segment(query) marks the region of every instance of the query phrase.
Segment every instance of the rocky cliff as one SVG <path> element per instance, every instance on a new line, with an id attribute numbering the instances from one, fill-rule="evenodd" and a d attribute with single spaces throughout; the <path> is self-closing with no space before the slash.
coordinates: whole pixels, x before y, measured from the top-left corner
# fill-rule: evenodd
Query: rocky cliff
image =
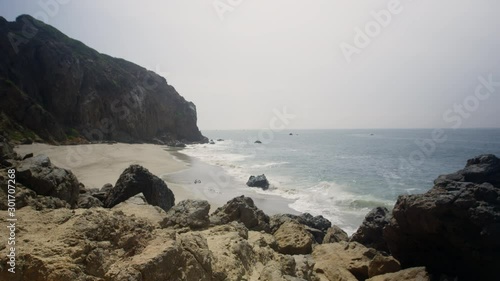
<path id="1" fill-rule="evenodd" d="M 56 29 L 24 14 L 18 17 L 15 22 L 9 22 L 0 16 L 0 126 L 9 139 L 39 139 L 51 142 L 61 142 L 72 140 L 139 142 L 182 140 L 189 142 L 197 142 L 205 140 L 197 127 L 196 105 L 185 100 L 164 78 L 133 63 L 97 52 L 78 41 L 71 39 Z"/>

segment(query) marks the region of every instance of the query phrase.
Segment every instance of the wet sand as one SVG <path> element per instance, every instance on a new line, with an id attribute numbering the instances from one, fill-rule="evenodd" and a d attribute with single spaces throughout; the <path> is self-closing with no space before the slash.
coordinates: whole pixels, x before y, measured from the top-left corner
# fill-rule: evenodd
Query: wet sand
<path id="1" fill-rule="evenodd" d="M 237 182 L 224 171 L 221 167 L 209 165 L 197 159 L 182 154 L 182 150 L 151 144 L 118 144 L 100 144 L 65 146 L 55 146 L 44 144 L 21 145 L 14 149 L 22 156 L 28 153 L 34 153 L 34 155 L 44 154 L 48 156 L 54 165 L 71 170 L 87 188 L 100 188 L 107 183 L 115 184 L 123 170 L 133 164 L 142 165 L 152 173 L 165 180 L 169 188 L 174 192 L 177 202 L 187 199 L 199 199 L 209 201 L 212 212 L 232 198 L 243 195 L 253 198 L 256 205 L 269 215 L 280 213 L 298 213 L 287 205 L 293 202 L 278 196 L 259 194 L 241 183 Z M 202 182 L 195 184 L 195 179 Z"/>

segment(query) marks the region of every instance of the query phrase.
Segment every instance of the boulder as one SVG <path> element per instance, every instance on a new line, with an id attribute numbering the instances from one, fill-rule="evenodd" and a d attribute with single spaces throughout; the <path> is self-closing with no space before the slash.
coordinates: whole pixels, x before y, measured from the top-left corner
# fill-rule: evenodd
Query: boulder
<path id="1" fill-rule="evenodd" d="M 348 236 L 346 232 L 339 227 L 335 225 L 330 228 L 328 228 L 325 236 L 322 242 L 323 244 L 330 243 L 334 243 L 344 241 L 348 241 Z"/>
<path id="2" fill-rule="evenodd" d="M 257 140 L 253 143 L 257 144 L 261 144 L 263 143 L 259 140 Z"/>
<path id="3" fill-rule="evenodd" d="M 254 176 L 250 176 L 246 184 L 247 186 L 252 187 L 259 187 L 263 189 L 263 190 L 267 190 L 269 187 L 269 183 L 265 175 L 263 173 L 262 175 Z"/>
<path id="4" fill-rule="evenodd" d="M 279 253 L 293 255 L 301 254 L 303 255 L 311 253 L 312 249 L 312 245 L 314 240 L 312 235 L 305 229 L 304 225 L 294 222 L 286 222 L 280 226 L 280 227 L 274 234 L 277 244 L 277 250 Z"/>
<path id="5" fill-rule="evenodd" d="M 132 165 L 126 169 L 120 176 L 114 187 L 108 191 L 104 204 L 105 207 L 110 208 L 120 203 L 137 194 L 142 193 L 149 204 L 160 207 L 167 212 L 175 203 L 175 198 L 173 192 L 171 191 L 163 180 L 152 174 L 144 167 L 137 165 Z"/>
<path id="6" fill-rule="evenodd" d="M 212 140 L 211 141 L 210 139 L 209 144 L 213 144 L 212 145 L 216 143 Z"/>
<path id="7" fill-rule="evenodd" d="M 459 280 L 495 280 L 498 276 L 498 266 L 500 262 L 500 198 L 500 161 L 495 155 L 482 155 L 475 158 L 468 160 L 465 168 L 453 174 L 441 176 L 435 181 L 435 186 L 426 193 L 417 195 L 404 195 L 399 197 L 393 210 L 393 216 L 389 223 L 384 229 L 384 238 L 391 252 L 401 263 L 403 267 L 426 266 L 430 273 L 457 276 Z"/>
<path id="8" fill-rule="evenodd" d="M 240 196 L 229 201 L 223 206 L 214 211 L 210 217 L 210 222 L 215 225 L 226 224 L 232 221 L 237 221 L 242 223 L 249 229 L 258 231 L 263 230 L 269 233 L 269 217 L 261 210 L 256 207 L 252 199 L 244 196 Z"/>
<path id="9" fill-rule="evenodd" d="M 388 251 L 387 245 L 384 239 L 383 234 L 383 228 L 389 223 L 390 217 L 390 213 L 388 209 L 383 207 L 377 207 L 372 210 L 366 215 L 364 220 L 361 225 L 358 229 L 352 236 L 350 240 L 354 242 L 358 242 L 368 247 L 374 248 L 380 251 Z"/>
<path id="10" fill-rule="evenodd" d="M 392 273 L 388 273 L 381 275 L 376 276 L 368 279 L 365 281 L 429 281 L 431 280 L 425 268 L 426 267 L 416 267 L 414 268 L 410 268 L 402 270 Z"/>
<path id="11" fill-rule="evenodd" d="M 21 162 L 17 169 L 17 178 L 20 183 L 36 192 L 38 195 L 55 197 L 65 201 L 72 207 L 76 207 L 79 194 L 79 183 L 77 179 L 71 171 L 53 166 L 48 157 L 44 155 L 38 155 L 38 156 L 26 159 Z"/>
<path id="12" fill-rule="evenodd" d="M 336 279 L 338 274 L 347 275 L 342 269 L 349 271 L 353 276 L 359 280 L 364 280 L 372 276 L 369 274 L 383 274 L 400 270 L 399 264 L 395 259 L 389 256 L 381 258 L 381 254 L 372 248 L 368 248 L 356 242 L 343 242 L 318 245 L 314 249 L 312 255 L 316 262 L 315 267 L 316 272 L 323 273 L 328 280 L 342 280 Z M 351 279 L 345 278 L 350 281 Z"/>
<path id="13" fill-rule="evenodd" d="M 77 207 L 80 208 L 84 208 L 86 209 L 98 207 L 102 207 L 103 205 L 103 203 L 97 198 L 89 194 L 80 194 L 79 199 L 78 197 Z"/>
<path id="14" fill-rule="evenodd" d="M 189 227 L 192 229 L 198 229 L 207 227 L 210 223 L 209 216 L 208 216 L 210 208 L 208 201 L 196 200 L 185 200 L 180 202 L 169 210 L 166 215 L 167 217 L 159 224 L 163 227 L 177 226 L 180 227 Z"/>
<path id="15" fill-rule="evenodd" d="M 308 213 L 304 213 L 298 216 L 290 214 L 277 214 L 272 216 L 270 220 L 271 233 L 276 232 L 283 223 L 293 221 L 305 225 L 307 230 L 313 235 L 317 243 L 322 243 L 327 230 L 331 226 L 331 222 L 320 215 L 315 217 Z"/>

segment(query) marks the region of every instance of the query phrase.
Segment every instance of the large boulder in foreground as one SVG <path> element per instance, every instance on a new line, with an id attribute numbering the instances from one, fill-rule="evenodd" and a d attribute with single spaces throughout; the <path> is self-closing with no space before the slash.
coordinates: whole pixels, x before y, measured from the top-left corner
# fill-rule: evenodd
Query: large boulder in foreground
<path id="1" fill-rule="evenodd" d="M 261 210 L 256 207 L 253 201 L 250 197 L 241 196 L 232 199 L 223 206 L 214 211 L 210 217 L 210 222 L 215 225 L 226 224 L 232 221 L 237 221 L 242 223 L 249 229 L 259 231 L 263 230 L 269 233 L 269 217 Z"/>
<path id="2" fill-rule="evenodd" d="M 277 250 L 279 253 L 293 255 L 301 254 L 303 255 L 310 254 L 312 250 L 312 246 L 314 239 L 311 233 L 310 233 L 305 229 L 304 225 L 294 222 L 285 222 L 274 234 L 277 244 Z"/>
<path id="3" fill-rule="evenodd" d="M 326 277 L 319 280 L 364 280 L 370 277 L 387 273 L 396 272 L 400 270 L 400 263 L 391 256 L 383 256 L 375 250 L 364 246 L 356 242 L 343 242 L 318 245 L 314 249 L 312 255 L 316 263 L 314 268 L 320 277 Z"/>
<path id="4" fill-rule="evenodd" d="M 21 162 L 17 169 L 17 178 L 20 183 L 34 191 L 39 195 L 55 197 L 67 202 L 71 207 L 75 207 L 78 201 L 80 185 L 77 179 L 71 171 L 54 166 L 46 155 L 38 155 L 38 156 L 26 159 Z"/>
<path id="5" fill-rule="evenodd" d="M 208 201 L 202 200 L 183 200 L 173 207 L 167 212 L 166 217 L 160 224 L 163 227 L 177 226 L 178 227 L 189 227 L 192 229 L 198 229 L 207 227 L 210 223 L 209 216 L 208 216 L 210 208 Z"/>
<path id="6" fill-rule="evenodd" d="M 137 194 L 142 193 L 149 204 L 157 206 L 166 211 L 173 207 L 175 203 L 175 198 L 173 192 L 171 191 L 163 180 L 152 174 L 145 168 L 139 165 L 132 165 L 126 169 L 120 176 L 114 187 L 108 191 L 104 204 L 105 207 L 110 208 L 124 201 Z"/>
<path id="7" fill-rule="evenodd" d="M 265 175 L 263 173 L 262 175 L 254 176 L 250 176 L 246 184 L 250 187 L 259 187 L 263 189 L 263 190 L 267 190 L 268 189 L 270 184 L 269 183 Z"/>
<path id="8" fill-rule="evenodd" d="M 495 155 L 481 155 L 468 161 L 465 168 L 453 174 L 441 176 L 435 181 L 435 186 L 425 194 L 400 196 L 393 210 L 393 217 L 384 230 L 384 237 L 392 254 L 400 261 L 403 267 L 426 266 L 430 273 L 445 274 L 452 276 L 458 276 L 459 280 L 496 280 L 500 263 L 500 209 L 500 161 Z"/>
<path id="9" fill-rule="evenodd" d="M 376 207 L 367 214 L 362 224 L 358 229 L 352 236 L 350 241 L 358 242 L 368 247 L 374 248 L 380 251 L 388 251 L 387 245 L 383 237 L 383 228 L 389 223 L 390 217 L 390 213 L 388 209 L 383 207 Z"/>

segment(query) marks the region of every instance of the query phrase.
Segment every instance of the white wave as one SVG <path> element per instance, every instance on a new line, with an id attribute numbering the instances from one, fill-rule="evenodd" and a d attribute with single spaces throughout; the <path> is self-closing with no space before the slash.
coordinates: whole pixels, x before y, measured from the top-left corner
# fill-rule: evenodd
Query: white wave
<path id="1" fill-rule="evenodd" d="M 288 162 L 268 162 L 270 163 L 259 164 L 255 164 L 250 166 L 250 168 L 254 169 L 265 168 L 279 166 L 290 163 Z"/>

